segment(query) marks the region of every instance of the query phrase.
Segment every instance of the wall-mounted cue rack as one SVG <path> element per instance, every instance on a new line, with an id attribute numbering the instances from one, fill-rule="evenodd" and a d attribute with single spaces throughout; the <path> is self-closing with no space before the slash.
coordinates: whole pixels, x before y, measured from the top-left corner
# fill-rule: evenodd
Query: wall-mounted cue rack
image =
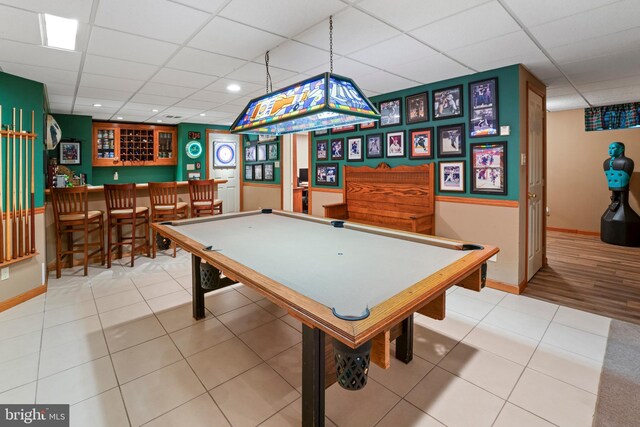
<path id="1" fill-rule="evenodd" d="M 35 208 L 34 197 L 35 193 L 34 152 L 36 135 L 35 130 L 35 114 L 31 111 L 31 131 L 27 132 L 23 127 L 23 110 L 12 109 L 12 124 L 2 124 L 2 107 L 0 104 L 0 165 L 5 165 L 5 173 L 0 173 L 0 242 L 0 267 L 36 256 L 35 233 Z"/>

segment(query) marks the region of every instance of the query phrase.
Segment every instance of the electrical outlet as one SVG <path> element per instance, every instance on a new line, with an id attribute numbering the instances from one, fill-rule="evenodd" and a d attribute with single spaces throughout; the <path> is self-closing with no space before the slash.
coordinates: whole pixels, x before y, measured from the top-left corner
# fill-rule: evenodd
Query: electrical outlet
<path id="1" fill-rule="evenodd" d="M 1 269 L 1 275 L 0 280 L 5 280 L 9 279 L 10 276 L 9 271 L 9 267 L 7 267 Z"/>

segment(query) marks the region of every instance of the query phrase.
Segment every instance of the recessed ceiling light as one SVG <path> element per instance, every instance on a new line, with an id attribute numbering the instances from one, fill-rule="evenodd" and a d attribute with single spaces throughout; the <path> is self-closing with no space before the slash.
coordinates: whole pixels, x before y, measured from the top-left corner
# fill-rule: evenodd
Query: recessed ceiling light
<path id="1" fill-rule="evenodd" d="M 200 117 L 201 116 L 203 117 L 207 115 L 204 113 L 200 113 Z"/>
<path id="2" fill-rule="evenodd" d="M 159 119 L 158 118 L 157 123 L 162 123 L 162 121 L 163 120 Z"/>
<path id="3" fill-rule="evenodd" d="M 78 24 L 78 20 L 63 18 L 58 16 L 47 14 L 41 14 L 40 16 L 42 40 L 44 46 L 68 50 L 75 50 L 76 39 Z"/>
<path id="4" fill-rule="evenodd" d="M 119 120 L 123 120 L 123 117 L 121 116 L 119 116 L 115 119 Z"/>
<path id="5" fill-rule="evenodd" d="M 102 105 L 103 104 L 95 103 L 94 102 L 93 107 L 101 107 Z"/>
<path id="6" fill-rule="evenodd" d="M 158 112 L 160 110 L 156 109 L 153 109 L 150 111 L 154 112 Z"/>
<path id="7" fill-rule="evenodd" d="M 227 86 L 227 90 L 231 92 L 237 92 L 241 90 L 241 88 L 238 84 L 232 83 Z"/>

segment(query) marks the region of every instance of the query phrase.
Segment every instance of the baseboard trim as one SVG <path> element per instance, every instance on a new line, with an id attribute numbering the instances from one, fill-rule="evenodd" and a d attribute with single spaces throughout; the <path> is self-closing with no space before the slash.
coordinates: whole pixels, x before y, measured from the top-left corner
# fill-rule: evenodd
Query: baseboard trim
<path id="1" fill-rule="evenodd" d="M 517 295 L 523 293 L 527 286 L 527 282 L 528 281 L 524 280 L 517 286 L 510 285 L 505 283 L 490 279 L 486 279 L 486 286 L 490 288 L 498 290 Z"/>
<path id="2" fill-rule="evenodd" d="M 0 302 L 0 312 L 4 311 L 20 304 L 33 298 L 46 292 L 47 290 L 47 285 L 46 283 L 21 294 L 4 301 Z"/>
<path id="3" fill-rule="evenodd" d="M 600 236 L 600 232 L 594 231 L 588 231 L 584 230 L 572 229 L 553 227 L 546 227 L 547 232 L 548 231 L 552 231 L 583 235 L 592 236 Z"/>

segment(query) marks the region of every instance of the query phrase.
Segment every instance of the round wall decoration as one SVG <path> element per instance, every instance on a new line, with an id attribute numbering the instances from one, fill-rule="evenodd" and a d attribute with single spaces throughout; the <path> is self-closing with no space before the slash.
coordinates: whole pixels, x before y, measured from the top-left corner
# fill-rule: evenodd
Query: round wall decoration
<path id="1" fill-rule="evenodd" d="M 187 143 L 186 148 L 185 146 L 187 156 L 192 159 L 198 158 L 202 153 L 202 146 L 200 142 L 195 140 Z"/>
<path id="2" fill-rule="evenodd" d="M 215 141 L 214 144 L 214 167 L 236 167 L 236 143 L 220 142 Z"/>

